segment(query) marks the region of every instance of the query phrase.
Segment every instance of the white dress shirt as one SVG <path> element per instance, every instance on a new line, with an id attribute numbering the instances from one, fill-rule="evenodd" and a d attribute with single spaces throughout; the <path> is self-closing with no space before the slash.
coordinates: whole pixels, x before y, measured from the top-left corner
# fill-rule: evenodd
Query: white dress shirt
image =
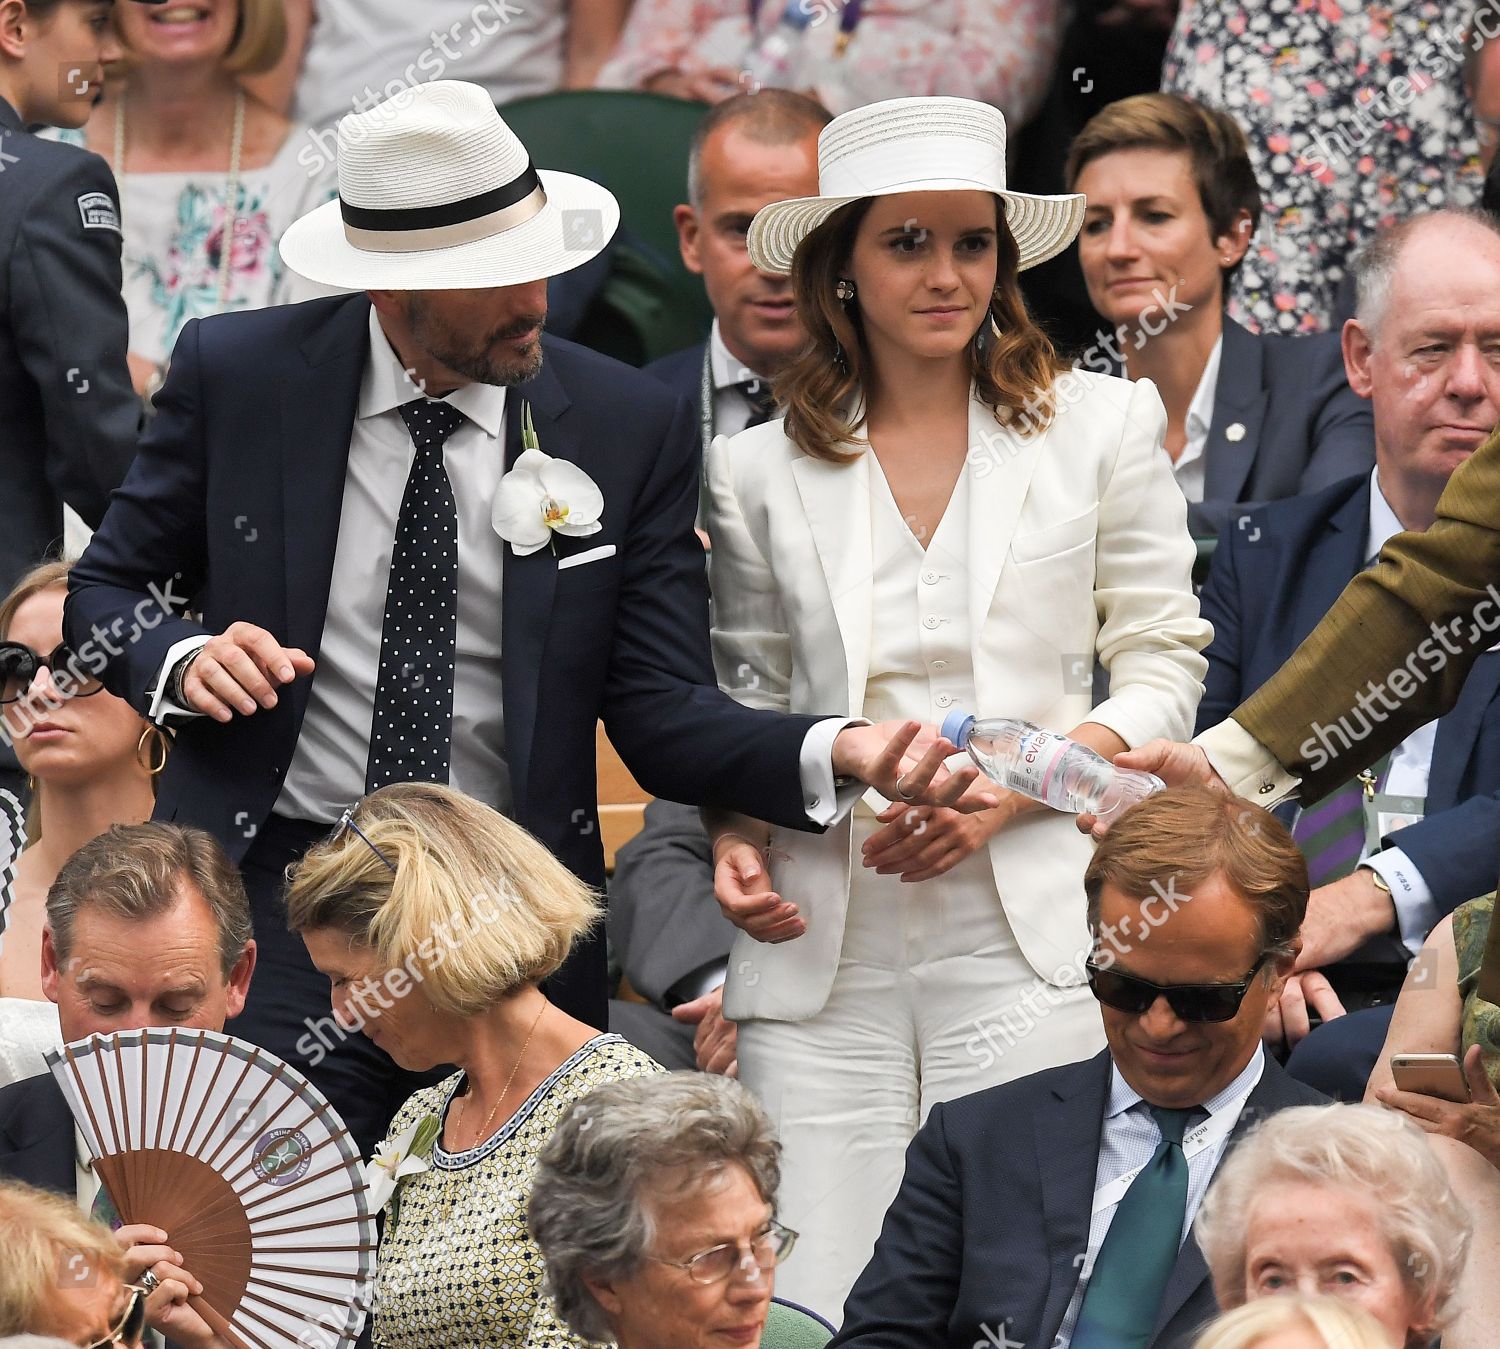
<path id="1" fill-rule="evenodd" d="M 713 433 L 733 436 L 746 428 L 755 412 L 754 406 L 736 386 L 751 379 L 764 381 L 764 377 L 747 367 L 729 351 L 722 338 L 719 321 L 715 318 L 709 339 L 710 377 L 713 390 Z"/>
<path id="2" fill-rule="evenodd" d="M 1221 334 L 1211 351 L 1188 409 L 1185 425 L 1186 443 L 1181 453 L 1173 463 L 1173 475 L 1188 502 L 1201 502 L 1204 498 L 1206 466 L 1204 454 L 1214 415 L 1216 388 L 1220 369 L 1223 339 Z"/>
<path id="3" fill-rule="evenodd" d="M 285 817 L 332 824 L 364 791 L 390 564 L 399 507 L 416 449 L 398 407 L 420 395 L 390 345 L 372 307 L 369 320 L 370 352 L 363 376 L 349 452 L 327 611 L 318 659 L 294 756 L 273 811 Z M 445 399 L 467 418 L 444 445 L 444 458 L 458 514 L 458 611 L 450 782 L 459 790 L 508 814 L 513 809 L 502 712 L 501 614 L 504 544 L 491 523 L 491 504 L 503 471 L 506 388 L 470 382 Z M 839 731 L 862 720 L 834 718 L 815 723 L 805 736 L 799 758 L 805 811 L 814 823 L 827 827 L 852 806 L 859 791 L 835 787 L 831 748 Z M 172 645 L 162 663 L 149 711 L 152 718 L 194 715 L 166 698 L 167 677 L 177 660 L 210 639 L 197 635 Z"/>
<path id="4" fill-rule="evenodd" d="M 1401 942 L 1415 955 L 1440 916 L 1427 883 L 1411 859 L 1399 848 L 1391 847 L 1364 856 L 1362 860 L 1390 886 Z M 1380 791 L 1393 796 L 1426 797 L 1438 722 L 1433 720 L 1416 730 L 1392 751 L 1388 773 Z M 1364 561 L 1366 566 L 1373 565 L 1386 542 L 1404 529 L 1380 488 L 1378 469 L 1372 469 L 1368 535 Z"/>
<path id="5" fill-rule="evenodd" d="M 1161 1133 L 1143 1098 L 1127 1082 L 1112 1063 L 1110 1092 L 1106 1107 L 1096 1171 L 1095 1195 L 1125 1174 L 1147 1163 L 1161 1142 Z M 1195 1216 L 1227 1146 L 1234 1127 L 1265 1069 L 1264 1049 L 1258 1045 L 1247 1064 L 1229 1084 L 1200 1107 L 1223 1130 L 1216 1145 L 1206 1147 L 1188 1158 L 1189 1180 L 1184 1220 L 1178 1243 L 1186 1239 Z M 1087 1252 L 1078 1283 L 1063 1320 L 1053 1349 L 1067 1349 L 1078 1317 L 1090 1273 L 1119 1205 L 1100 1207 L 1091 1217 Z"/>

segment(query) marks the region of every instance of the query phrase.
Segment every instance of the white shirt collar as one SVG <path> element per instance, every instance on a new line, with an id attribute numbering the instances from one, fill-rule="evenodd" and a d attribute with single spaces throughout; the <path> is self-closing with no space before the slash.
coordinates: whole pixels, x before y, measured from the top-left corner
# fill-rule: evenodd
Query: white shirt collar
<path id="1" fill-rule="evenodd" d="M 1371 486 L 1367 542 L 1364 559 L 1367 565 L 1374 562 L 1387 541 L 1397 534 L 1404 531 L 1404 527 L 1386 499 L 1380 486 L 1378 468 L 1371 471 Z"/>
<path id="2" fill-rule="evenodd" d="M 372 305 L 369 317 L 370 355 L 364 371 L 358 403 L 357 418 L 364 419 L 393 411 L 421 394 L 394 351 L 379 322 L 378 313 Z M 454 391 L 444 399 L 493 438 L 500 438 L 508 390 L 504 387 L 472 382 Z"/>
<path id="3" fill-rule="evenodd" d="M 1201 456 L 1204 450 L 1214 416 L 1216 388 L 1221 364 L 1223 338 L 1221 333 L 1210 353 L 1189 406 L 1185 422 L 1186 444 L 1176 463 L 1177 469 Z"/>
<path id="4" fill-rule="evenodd" d="M 747 367 L 730 352 L 722 337 L 717 317 L 713 322 L 709 340 L 710 370 L 713 386 L 716 391 L 751 380 L 763 380 L 762 376 Z"/>
<path id="5" fill-rule="evenodd" d="M 1265 1059 L 1263 1046 L 1259 1044 L 1243 1069 L 1233 1080 L 1211 1098 L 1198 1106 L 1211 1116 L 1215 1116 L 1228 1109 L 1239 1110 L 1259 1082 L 1264 1070 Z M 1112 1060 L 1110 1093 L 1105 1112 L 1105 1119 L 1112 1119 L 1142 1102 L 1144 1098 L 1128 1084 Z"/>

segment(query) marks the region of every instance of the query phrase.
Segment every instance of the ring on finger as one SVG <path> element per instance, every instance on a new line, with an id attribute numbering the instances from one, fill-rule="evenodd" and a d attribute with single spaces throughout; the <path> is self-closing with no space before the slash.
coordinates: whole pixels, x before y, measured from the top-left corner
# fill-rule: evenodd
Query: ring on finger
<path id="1" fill-rule="evenodd" d="M 905 774 L 898 776 L 895 785 L 895 789 L 898 796 L 904 801 L 913 801 L 916 797 L 916 792 L 909 793 L 903 788 L 902 784 Z"/>
<path id="2" fill-rule="evenodd" d="M 147 1269 L 140 1277 L 139 1285 L 148 1296 L 159 1286 L 161 1281 L 152 1269 Z"/>

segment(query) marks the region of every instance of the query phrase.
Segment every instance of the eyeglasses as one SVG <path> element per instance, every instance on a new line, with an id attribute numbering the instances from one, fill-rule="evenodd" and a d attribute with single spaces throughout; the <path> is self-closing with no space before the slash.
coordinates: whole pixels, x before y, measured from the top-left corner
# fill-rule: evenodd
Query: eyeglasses
<path id="1" fill-rule="evenodd" d="M 1153 1006 L 1158 997 L 1165 997 L 1174 1014 L 1184 1022 L 1225 1022 L 1235 1017 L 1254 978 L 1270 957 L 1271 952 L 1264 952 L 1242 980 L 1233 983 L 1189 984 L 1159 984 L 1087 961 L 1085 965 L 1089 986 L 1096 1000 L 1116 1010 L 1135 1015 L 1142 1015 Z"/>
<path id="2" fill-rule="evenodd" d="M 146 1291 L 137 1285 L 129 1285 L 130 1298 L 118 1322 L 105 1337 L 89 1344 L 83 1349 L 110 1349 L 116 1345 L 136 1346 L 140 1343 L 145 1326 L 146 1312 Z"/>
<path id="3" fill-rule="evenodd" d="M 42 668 L 46 668 L 54 673 L 66 671 L 69 681 L 68 696 L 89 696 L 100 691 L 103 687 L 98 679 L 85 673 L 81 658 L 67 644 L 59 644 L 50 654 L 43 656 L 22 643 L 5 641 L 0 643 L 0 704 L 13 704 L 23 697 Z"/>
<path id="4" fill-rule="evenodd" d="M 693 1281 L 702 1285 L 711 1285 L 720 1282 L 738 1270 L 744 1270 L 745 1259 L 739 1243 L 725 1243 L 701 1252 L 685 1261 L 672 1261 L 652 1256 L 653 1261 L 686 1270 Z M 748 1254 L 761 1271 L 770 1270 L 790 1253 L 799 1234 L 773 1220 L 764 1231 L 751 1239 Z"/>
<path id="5" fill-rule="evenodd" d="M 364 833 L 355 822 L 353 817 L 363 799 L 345 808 L 330 836 L 330 841 L 337 841 L 346 829 L 351 831 L 361 839 L 388 869 L 395 875 L 397 867 Z"/>

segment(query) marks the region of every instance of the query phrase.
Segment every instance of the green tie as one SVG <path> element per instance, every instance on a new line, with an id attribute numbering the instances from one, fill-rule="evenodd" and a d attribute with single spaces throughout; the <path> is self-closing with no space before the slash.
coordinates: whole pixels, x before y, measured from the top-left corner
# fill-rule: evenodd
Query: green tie
<path id="1" fill-rule="evenodd" d="M 1189 1170 L 1181 1143 L 1191 1111 L 1167 1109 L 1148 1107 L 1159 1128 L 1162 1142 L 1121 1199 L 1094 1263 L 1071 1342 L 1071 1349 L 1145 1349 L 1150 1343 L 1165 1287 L 1177 1259 L 1187 1199 Z"/>

